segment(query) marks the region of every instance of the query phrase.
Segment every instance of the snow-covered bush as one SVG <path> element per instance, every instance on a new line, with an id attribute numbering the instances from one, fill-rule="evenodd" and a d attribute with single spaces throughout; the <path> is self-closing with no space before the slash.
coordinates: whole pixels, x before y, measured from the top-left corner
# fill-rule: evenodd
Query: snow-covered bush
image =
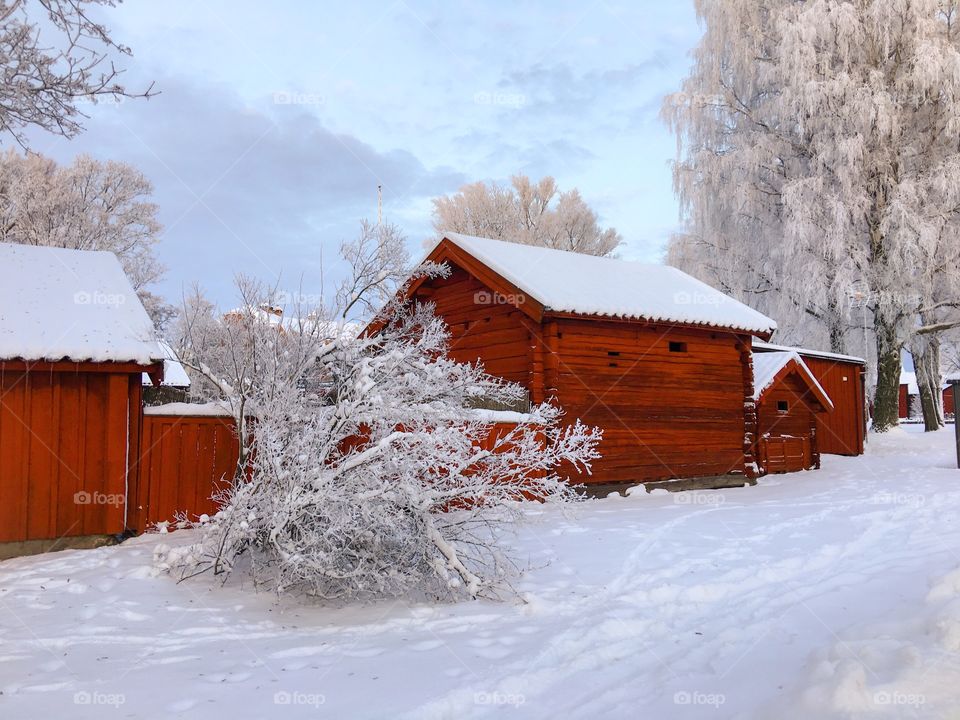
<path id="1" fill-rule="evenodd" d="M 213 344 L 223 367 L 255 367 L 248 376 L 236 372 L 234 382 L 214 382 L 235 406 L 256 409 L 246 467 L 220 499 L 222 511 L 197 526 L 199 542 L 159 557 L 160 565 L 183 574 L 248 572 L 257 584 L 280 592 L 301 592 L 329 599 L 351 599 L 417 593 L 443 597 L 495 595 L 508 583 L 513 564 L 502 542 L 502 531 L 525 517 L 524 501 L 569 502 L 578 497 L 561 472 L 586 471 L 595 457 L 599 431 L 576 422 L 561 423 L 562 412 L 549 403 L 522 414 L 475 410 L 478 404 L 512 405 L 523 394 L 522 388 L 486 374 L 482 367 L 454 362 L 445 355 L 449 333 L 430 305 L 412 306 L 396 301 L 387 303 L 376 334 L 317 333 L 319 319 L 298 328 L 269 329 L 269 324 L 249 324 L 236 349 Z M 210 366 L 197 357 L 192 364 L 216 378 Z M 223 358 L 242 358 L 255 346 L 262 350 L 232 365 Z M 445 267 L 423 267 L 419 272 L 444 274 Z"/>
<path id="2" fill-rule="evenodd" d="M 523 518 L 525 499 L 566 502 L 577 496 L 557 471 L 562 462 L 583 469 L 596 457 L 596 432 L 577 422 L 562 428 L 559 409 L 545 404 L 525 415 L 510 414 L 517 425 L 500 436 L 489 436 L 496 413 L 464 409 L 480 396 L 508 402 L 520 389 L 483 373 L 482 368 L 454 362 L 443 356 L 448 333 L 429 307 L 419 307 L 375 337 L 335 341 L 320 350 L 318 368 L 329 383 L 319 397 L 290 384 L 257 410 L 251 480 L 236 483 L 223 497 L 223 511 L 199 527 L 201 539 L 181 561 L 184 572 L 230 573 L 241 566 L 256 582 L 281 592 L 295 590 L 327 598 L 371 597 L 426 590 L 439 596 L 476 595 L 497 589 L 512 565 L 497 543 L 500 528 Z"/>

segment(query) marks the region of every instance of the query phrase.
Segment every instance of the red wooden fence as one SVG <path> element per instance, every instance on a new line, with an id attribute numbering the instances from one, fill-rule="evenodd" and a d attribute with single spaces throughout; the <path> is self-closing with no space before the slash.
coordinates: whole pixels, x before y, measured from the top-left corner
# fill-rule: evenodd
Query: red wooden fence
<path id="1" fill-rule="evenodd" d="M 136 507 L 132 507 L 128 523 L 131 529 L 141 533 L 158 522 L 172 521 L 179 512 L 189 512 L 192 520 L 203 514 L 213 515 L 217 509 L 212 497 L 227 485 L 234 475 L 239 453 L 239 446 L 232 418 L 228 416 L 156 414 L 156 409 L 147 408 L 143 418 L 142 446 Z"/>
<path id="2" fill-rule="evenodd" d="M 204 416 L 172 414 L 161 405 L 159 409 L 147 409 L 143 419 L 141 459 L 139 465 L 139 480 L 135 498 L 131 496 L 131 507 L 128 525 L 132 531 L 143 532 L 162 521 L 173 521 L 178 513 L 189 512 L 191 518 L 196 519 L 202 514 L 213 515 L 218 509 L 212 498 L 233 478 L 239 452 L 239 444 L 234 430 L 235 424 L 229 416 Z M 488 450 L 515 426 L 511 423 L 494 423 L 488 435 L 479 445 Z"/>

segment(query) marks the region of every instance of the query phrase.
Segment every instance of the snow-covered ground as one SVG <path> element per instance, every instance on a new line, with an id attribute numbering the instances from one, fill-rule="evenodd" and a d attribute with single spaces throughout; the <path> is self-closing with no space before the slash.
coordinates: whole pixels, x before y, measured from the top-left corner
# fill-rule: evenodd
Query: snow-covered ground
<path id="1" fill-rule="evenodd" d="M 519 583 L 526 603 L 466 602 L 450 606 L 388 602 L 366 607 L 333 609 L 274 599 L 239 586 L 221 587 L 205 579 L 181 584 L 150 570 L 155 545 L 189 541 L 188 533 L 138 538 L 121 546 L 0 562 L 0 718 L 456 718 L 498 716 L 522 718 L 759 718 L 960 717 L 960 471 L 954 466 L 951 429 L 930 435 L 903 429 L 872 440 L 868 454 L 860 458 L 825 457 L 823 471 L 765 478 L 757 488 L 611 499 L 588 503 L 568 519 L 547 508 L 517 540 L 533 567 Z"/>

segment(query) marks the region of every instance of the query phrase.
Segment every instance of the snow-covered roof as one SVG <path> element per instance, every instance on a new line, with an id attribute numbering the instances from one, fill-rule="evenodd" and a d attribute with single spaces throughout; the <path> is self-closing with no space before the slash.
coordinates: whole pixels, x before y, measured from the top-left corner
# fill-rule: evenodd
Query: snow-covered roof
<path id="1" fill-rule="evenodd" d="M 453 233 L 443 233 L 442 236 L 501 276 L 550 311 L 727 328 L 762 334 L 772 333 L 777 327 L 775 321 L 704 283 L 671 266 L 614 259 Z"/>
<path id="2" fill-rule="evenodd" d="M 288 331 L 298 332 L 302 331 L 315 332 L 319 338 L 344 339 L 355 337 L 360 334 L 364 326 L 355 322 L 320 319 L 312 314 L 302 318 L 295 315 L 285 315 L 282 307 L 249 306 L 230 309 L 225 315 L 228 318 L 232 316 L 244 318 L 252 318 L 258 322 L 280 327 Z"/>
<path id="3" fill-rule="evenodd" d="M 164 369 L 162 386 L 179 387 L 190 387 L 191 383 L 190 379 L 172 347 L 164 341 L 160 339 L 159 344 L 164 354 Z M 142 382 L 144 386 L 153 385 L 152 381 L 147 373 L 143 373 Z"/>
<path id="4" fill-rule="evenodd" d="M 98 362 L 130 362 L 148 364 L 164 357 L 156 340 L 152 323 L 115 255 L 101 251 L 86 251 L 0 243 L 0 359 L 93 361 Z"/>
<path id="5" fill-rule="evenodd" d="M 796 352 L 802 356 L 810 357 L 814 357 L 865 364 L 865 360 L 860 357 L 804 348 L 779 345 L 766 342 L 759 340 L 754 340 L 752 344 L 753 349 L 763 352 L 769 351 L 782 352 Z"/>
<path id="6" fill-rule="evenodd" d="M 764 392 L 771 387 L 779 372 L 793 361 L 812 387 L 818 391 L 829 404 L 828 410 L 833 408 L 832 403 L 823 388 L 807 367 L 799 353 L 795 351 L 760 352 L 752 356 L 754 375 L 754 392 L 753 399 L 758 402 Z"/>
<path id="7" fill-rule="evenodd" d="M 907 389 L 908 395 L 919 395 L 919 387 L 915 371 L 901 370 L 900 379 L 899 381 L 900 385 L 907 385 Z M 942 389 L 944 390 L 950 386 L 953 380 L 960 380 L 960 373 L 948 373 L 943 376 Z"/>

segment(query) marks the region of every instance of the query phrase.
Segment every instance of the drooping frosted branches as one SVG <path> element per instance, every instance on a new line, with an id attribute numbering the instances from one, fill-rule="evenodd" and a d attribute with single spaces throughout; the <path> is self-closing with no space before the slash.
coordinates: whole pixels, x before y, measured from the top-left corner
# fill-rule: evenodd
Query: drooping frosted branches
<path id="1" fill-rule="evenodd" d="M 367 277 L 383 277 L 394 264 L 391 252 L 373 253 L 362 235 L 346 255 L 353 272 L 341 287 L 335 307 L 293 310 L 277 314 L 271 289 L 249 280 L 240 282 L 241 306 L 222 318 L 200 295 L 185 303 L 180 347 L 185 363 L 205 382 L 208 395 L 222 399 L 232 411 L 244 444 L 234 481 L 221 498 L 222 511 L 199 526 L 200 541 L 189 548 L 163 553 L 160 564 L 183 574 L 248 572 L 256 582 L 277 592 L 302 592 L 328 599 L 368 598 L 417 592 L 439 597 L 494 595 L 508 585 L 513 563 L 503 543 L 503 532 L 526 517 L 525 499 L 565 503 L 577 497 L 564 475 L 587 471 L 596 454 L 599 430 L 562 420 L 561 410 L 549 404 L 524 414 L 475 410 L 480 404 L 512 405 L 524 395 L 520 387 L 489 375 L 480 366 L 457 363 L 446 357 L 448 331 L 429 305 L 408 305 L 398 293 L 379 311 L 375 333 L 362 333 L 333 321 L 345 315 L 342 304 Z M 411 277 L 446 275 L 446 266 L 423 265 Z"/>
<path id="2" fill-rule="evenodd" d="M 679 92 L 667 100 L 663 111 L 681 143 L 675 178 L 687 227 L 671 244 L 669 260 L 731 292 L 794 330 L 780 339 L 830 347 L 835 350 L 863 349 L 861 335 L 868 334 L 877 369 L 876 426 L 881 429 L 895 421 L 900 349 L 916 334 L 937 333 L 957 322 L 960 250 L 957 238 L 960 201 L 960 54 L 956 38 L 956 4 L 925 0 L 817 0 L 810 2 L 724 0 L 696 3 L 706 31 L 696 51 L 694 69 Z"/>

